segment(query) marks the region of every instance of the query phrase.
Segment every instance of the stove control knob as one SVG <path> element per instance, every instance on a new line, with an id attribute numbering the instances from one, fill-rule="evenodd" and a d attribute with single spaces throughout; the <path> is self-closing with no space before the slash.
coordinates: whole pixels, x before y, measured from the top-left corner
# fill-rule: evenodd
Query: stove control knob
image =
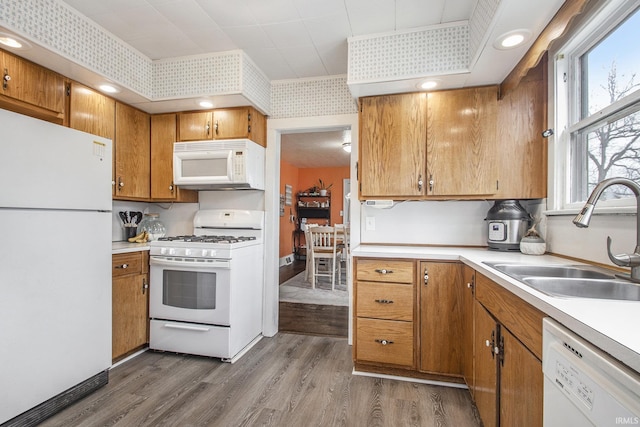
<path id="1" fill-rule="evenodd" d="M 169 255 L 175 255 L 175 248 L 170 248 L 168 249 Z"/>
<path id="2" fill-rule="evenodd" d="M 167 251 L 167 248 L 160 248 L 160 254 L 162 255 L 166 255 Z"/>
<path id="3" fill-rule="evenodd" d="M 203 257 L 207 257 L 208 255 L 208 251 L 207 249 L 203 249 L 201 255 Z"/>
<path id="4" fill-rule="evenodd" d="M 192 254 L 192 249 L 186 248 L 184 252 L 184 255 L 187 256 L 191 256 Z"/>

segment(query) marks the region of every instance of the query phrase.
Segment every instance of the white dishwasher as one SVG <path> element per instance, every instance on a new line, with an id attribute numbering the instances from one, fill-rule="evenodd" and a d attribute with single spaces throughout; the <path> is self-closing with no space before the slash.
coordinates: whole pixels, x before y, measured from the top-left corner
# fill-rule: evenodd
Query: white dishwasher
<path id="1" fill-rule="evenodd" d="M 544 384 L 544 427 L 566 427 L 640 425 L 640 374 L 629 368 L 551 319 L 545 318 L 543 322 L 543 362 Z"/>

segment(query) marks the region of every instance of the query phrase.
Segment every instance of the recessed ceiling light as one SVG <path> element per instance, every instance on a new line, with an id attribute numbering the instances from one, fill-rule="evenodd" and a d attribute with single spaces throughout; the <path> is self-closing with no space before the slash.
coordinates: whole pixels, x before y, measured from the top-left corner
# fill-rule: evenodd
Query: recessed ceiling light
<path id="1" fill-rule="evenodd" d="M 438 86 L 439 82 L 436 80 L 427 80 L 419 83 L 418 83 L 417 87 L 420 89 L 425 90 L 433 89 Z"/>
<path id="2" fill-rule="evenodd" d="M 100 90 L 106 93 L 118 93 L 119 91 L 119 89 L 112 85 L 108 84 L 103 84 L 99 85 L 99 87 Z"/>
<path id="3" fill-rule="evenodd" d="M 529 40 L 531 36 L 531 32 L 527 30 L 522 29 L 516 30 L 505 33 L 498 37 L 494 43 L 494 47 L 501 50 L 511 49 L 519 46 L 523 44 Z"/>
<path id="4" fill-rule="evenodd" d="M 201 107 L 206 108 L 213 108 L 213 103 L 210 101 L 200 101 L 199 104 Z"/>
<path id="5" fill-rule="evenodd" d="M 29 43 L 17 37 L 10 34 L 0 32 L 0 44 L 10 48 L 19 49 L 25 49 L 30 47 Z"/>

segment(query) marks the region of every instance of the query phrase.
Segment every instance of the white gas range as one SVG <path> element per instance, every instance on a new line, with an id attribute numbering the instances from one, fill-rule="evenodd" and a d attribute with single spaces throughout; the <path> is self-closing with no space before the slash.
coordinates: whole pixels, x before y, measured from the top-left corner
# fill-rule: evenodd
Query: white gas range
<path id="1" fill-rule="evenodd" d="M 150 349 L 185 353 L 220 358 L 224 361 L 233 362 L 243 355 L 251 346 L 261 338 L 262 324 L 264 246 L 263 241 L 264 212 L 244 210 L 199 210 L 194 217 L 194 235 L 169 237 L 150 242 L 150 318 Z"/>

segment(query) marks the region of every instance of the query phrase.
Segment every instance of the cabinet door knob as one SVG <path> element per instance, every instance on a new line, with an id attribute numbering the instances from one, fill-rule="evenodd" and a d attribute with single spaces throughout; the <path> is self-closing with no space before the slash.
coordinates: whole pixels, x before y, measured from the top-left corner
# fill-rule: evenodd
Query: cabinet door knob
<path id="1" fill-rule="evenodd" d="M 491 347 L 492 345 L 492 343 L 488 340 L 485 341 L 485 346 L 487 347 Z"/>
<path id="2" fill-rule="evenodd" d="M 384 346 L 388 345 L 389 344 L 393 344 L 394 342 L 390 340 L 382 339 L 375 339 L 375 343 L 376 342 Z"/>
<path id="3" fill-rule="evenodd" d="M 424 282 L 424 284 L 427 285 L 429 280 L 429 277 L 428 270 L 429 269 L 425 268 L 424 273 L 424 278 L 423 276 Z"/>
<path id="4" fill-rule="evenodd" d="M 375 269 L 375 272 L 382 274 L 389 274 L 394 272 L 392 270 L 382 269 Z"/>
<path id="5" fill-rule="evenodd" d="M 421 191 L 423 186 L 422 174 L 419 174 L 418 180 L 417 182 L 418 186 L 418 190 Z"/>
<path id="6" fill-rule="evenodd" d="M 8 73 L 8 70 L 6 69 L 4 70 L 3 81 L 3 90 L 6 90 L 8 87 L 8 83 L 11 79 L 11 77 Z"/>
<path id="7" fill-rule="evenodd" d="M 123 188 L 125 184 L 120 176 L 119 178 L 118 176 L 118 190 L 122 189 Z"/>
<path id="8" fill-rule="evenodd" d="M 146 278 L 143 278 L 142 285 L 142 294 L 145 294 L 146 292 L 146 288 L 147 290 L 149 286 L 147 282 Z"/>
<path id="9" fill-rule="evenodd" d="M 393 300 L 381 299 L 375 299 L 376 304 L 377 303 L 384 304 L 391 304 L 395 302 Z"/>
<path id="10" fill-rule="evenodd" d="M 214 131 L 217 136 L 218 134 L 219 124 L 217 120 L 214 123 Z"/>
<path id="11" fill-rule="evenodd" d="M 128 264 L 124 263 L 126 264 L 119 265 L 114 268 L 122 269 L 126 269 L 128 268 Z"/>

